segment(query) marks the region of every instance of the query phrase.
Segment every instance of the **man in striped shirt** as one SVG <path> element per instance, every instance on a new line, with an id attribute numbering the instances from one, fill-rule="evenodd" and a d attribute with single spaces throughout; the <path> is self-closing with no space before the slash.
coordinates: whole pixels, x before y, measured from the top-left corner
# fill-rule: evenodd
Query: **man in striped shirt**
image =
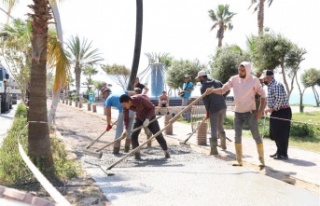
<path id="1" fill-rule="evenodd" d="M 292 112 L 288 101 L 288 97 L 285 90 L 283 85 L 275 80 L 274 77 L 273 71 L 269 70 L 264 70 L 260 78 L 263 82 L 268 87 L 267 104 L 267 108 L 265 109 L 265 113 L 271 113 L 270 122 L 270 138 L 275 141 L 277 148 L 276 153 L 269 156 L 279 160 L 285 159 L 284 160 L 289 158 L 287 152 L 288 148 L 289 138 L 291 123 L 290 121 L 292 117 Z"/>
<path id="2" fill-rule="evenodd" d="M 155 108 L 153 104 L 143 95 L 138 95 L 130 96 L 126 94 L 121 95 L 119 100 L 123 107 L 124 121 L 125 129 L 127 129 L 129 125 L 129 110 L 136 111 L 136 117 L 133 129 L 137 128 L 141 126 L 148 127 L 149 130 L 154 134 L 160 131 L 160 127 L 158 121 L 149 122 L 155 118 Z M 168 153 L 168 149 L 166 141 L 161 132 L 156 138 L 158 142 L 163 150 L 166 158 L 170 158 L 170 154 Z M 141 130 L 137 130 L 131 134 L 131 138 L 132 148 L 134 149 L 139 146 L 138 137 Z M 140 151 L 135 153 L 135 159 L 141 160 Z"/>

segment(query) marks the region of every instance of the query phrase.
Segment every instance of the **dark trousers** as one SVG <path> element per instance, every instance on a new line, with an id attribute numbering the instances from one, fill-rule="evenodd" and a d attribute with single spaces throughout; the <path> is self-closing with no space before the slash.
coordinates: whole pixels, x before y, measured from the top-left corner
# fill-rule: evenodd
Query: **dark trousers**
<path id="1" fill-rule="evenodd" d="M 132 148 L 134 149 L 139 146 L 138 137 L 141 131 L 141 129 L 140 129 L 135 132 L 133 132 L 131 136 Z M 155 134 L 160 131 L 160 127 L 158 121 L 156 120 L 148 125 L 148 129 L 153 133 L 151 134 Z M 160 145 L 163 150 L 167 150 L 167 145 L 166 141 L 163 136 L 161 132 L 156 138 L 156 139 Z M 136 118 L 133 129 L 137 128 L 143 125 L 143 121 L 140 120 Z M 155 118 L 154 116 L 150 121 Z"/>
<path id="2" fill-rule="evenodd" d="M 272 117 L 274 117 L 284 119 L 291 120 L 292 116 L 292 112 L 290 106 L 289 108 L 281 109 L 277 111 L 275 111 L 271 113 L 270 124 L 270 135 L 271 139 L 275 141 L 277 148 L 277 154 L 287 156 L 288 145 L 289 141 L 289 137 L 291 125 L 291 122 L 289 121 L 277 119 L 273 119 Z"/>

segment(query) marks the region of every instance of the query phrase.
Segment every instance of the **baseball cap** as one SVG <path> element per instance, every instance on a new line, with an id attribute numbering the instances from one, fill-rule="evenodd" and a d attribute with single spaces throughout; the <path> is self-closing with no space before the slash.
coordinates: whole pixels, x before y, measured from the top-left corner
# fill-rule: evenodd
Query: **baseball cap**
<path id="1" fill-rule="evenodd" d="M 273 76 L 274 74 L 272 70 L 263 70 L 262 74 L 259 79 L 262 79 L 268 76 Z"/>
<path id="2" fill-rule="evenodd" d="M 207 75 L 206 71 L 199 71 L 197 77 L 195 78 L 198 78 L 202 76 L 206 76 Z"/>
<path id="3" fill-rule="evenodd" d="M 189 78 L 189 75 L 187 74 L 184 75 L 185 78 Z"/>

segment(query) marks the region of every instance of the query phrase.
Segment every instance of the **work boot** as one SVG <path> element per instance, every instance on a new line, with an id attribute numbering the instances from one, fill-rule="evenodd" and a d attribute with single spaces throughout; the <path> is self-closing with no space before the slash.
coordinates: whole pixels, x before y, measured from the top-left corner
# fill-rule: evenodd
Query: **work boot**
<path id="1" fill-rule="evenodd" d="M 227 149 L 226 144 L 226 136 L 225 132 L 220 132 L 219 134 L 221 147 L 224 151 L 225 150 Z"/>
<path id="2" fill-rule="evenodd" d="M 168 151 L 167 150 L 163 150 L 165 157 L 166 158 L 170 158 L 170 155 Z"/>
<path id="3" fill-rule="evenodd" d="M 141 157 L 140 152 L 135 152 L 135 160 L 141 160 Z"/>
<path id="4" fill-rule="evenodd" d="M 234 166 L 242 166 L 243 162 L 242 164 L 242 145 L 241 143 L 239 144 L 236 143 L 235 146 L 236 154 L 236 158 L 237 162 L 231 165 Z"/>
<path id="5" fill-rule="evenodd" d="M 217 144 L 217 138 L 210 138 L 210 147 L 211 145 L 210 155 L 218 155 Z"/>
<path id="6" fill-rule="evenodd" d="M 262 142 L 261 144 L 257 144 L 257 149 L 259 157 L 259 158 L 261 165 L 260 163 L 259 167 L 263 167 L 265 166 L 264 157 L 264 150 Z"/>
<path id="7" fill-rule="evenodd" d="M 126 139 L 125 144 L 124 152 L 127 153 L 129 152 L 130 148 L 131 140 L 130 139 Z"/>
<path id="8" fill-rule="evenodd" d="M 121 142 L 121 140 L 119 140 L 114 143 L 113 154 L 119 154 Z"/>
<path id="9" fill-rule="evenodd" d="M 119 154 L 120 148 L 121 147 L 114 147 L 113 150 L 113 154 Z"/>

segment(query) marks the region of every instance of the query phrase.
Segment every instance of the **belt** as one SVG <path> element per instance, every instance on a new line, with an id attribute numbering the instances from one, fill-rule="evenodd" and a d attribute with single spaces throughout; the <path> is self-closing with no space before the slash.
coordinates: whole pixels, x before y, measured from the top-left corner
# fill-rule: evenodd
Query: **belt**
<path id="1" fill-rule="evenodd" d="M 291 107 L 289 106 L 281 106 L 280 109 L 285 109 Z"/>

